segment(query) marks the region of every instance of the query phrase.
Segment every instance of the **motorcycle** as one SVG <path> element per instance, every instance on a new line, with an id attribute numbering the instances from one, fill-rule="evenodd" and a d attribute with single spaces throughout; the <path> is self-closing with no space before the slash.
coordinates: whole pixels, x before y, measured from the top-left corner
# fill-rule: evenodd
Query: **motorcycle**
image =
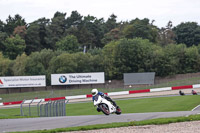
<path id="1" fill-rule="evenodd" d="M 106 115 L 111 115 L 109 114 L 116 113 L 118 115 L 122 114 L 121 113 L 121 111 L 120 107 L 117 106 L 116 108 L 112 103 L 101 96 L 100 95 L 96 95 L 94 99 L 94 106 L 97 106 L 97 110 L 100 112 L 101 111 Z"/>

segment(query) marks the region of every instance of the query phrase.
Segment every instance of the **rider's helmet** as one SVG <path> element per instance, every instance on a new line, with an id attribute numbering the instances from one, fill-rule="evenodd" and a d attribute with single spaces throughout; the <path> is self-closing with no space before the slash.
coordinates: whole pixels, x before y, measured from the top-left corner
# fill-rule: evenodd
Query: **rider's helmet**
<path id="1" fill-rule="evenodd" d="M 94 90 L 93 88 L 91 92 L 93 96 L 97 95 L 98 94 L 98 90 L 95 88 Z"/>

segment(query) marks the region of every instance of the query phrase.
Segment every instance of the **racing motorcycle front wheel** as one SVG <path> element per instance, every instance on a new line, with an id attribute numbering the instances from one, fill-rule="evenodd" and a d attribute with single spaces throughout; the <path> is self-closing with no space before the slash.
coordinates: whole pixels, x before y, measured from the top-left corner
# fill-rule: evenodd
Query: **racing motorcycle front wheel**
<path id="1" fill-rule="evenodd" d="M 100 105 L 99 106 L 99 107 L 101 110 L 105 115 L 109 115 L 110 114 L 108 106 L 106 104 L 102 104 Z"/>
<path id="2" fill-rule="evenodd" d="M 116 108 L 116 112 L 114 112 L 118 115 L 122 114 L 121 113 L 121 110 L 119 106 Z"/>

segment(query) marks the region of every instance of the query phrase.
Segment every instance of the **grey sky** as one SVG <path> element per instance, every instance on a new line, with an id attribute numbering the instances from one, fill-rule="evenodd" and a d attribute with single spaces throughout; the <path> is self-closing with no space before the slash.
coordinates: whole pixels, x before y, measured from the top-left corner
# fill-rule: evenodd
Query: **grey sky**
<path id="1" fill-rule="evenodd" d="M 107 20 L 109 16 L 113 13 L 117 16 L 117 21 L 122 21 L 131 20 L 137 18 L 144 19 L 142 18 L 147 18 L 151 20 L 155 20 L 155 25 L 159 27 L 165 27 L 170 19 L 174 26 L 183 22 L 196 22 L 200 25 L 200 0 L 0 0 L 0 20 L 5 21 L 10 14 L 12 17 L 16 14 L 19 14 L 25 19 L 27 23 L 29 23 L 42 17 L 52 18 L 56 11 L 63 12 L 67 13 L 67 17 L 70 16 L 71 12 L 77 10 L 81 15 L 85 16 L 90 15 Z"/>

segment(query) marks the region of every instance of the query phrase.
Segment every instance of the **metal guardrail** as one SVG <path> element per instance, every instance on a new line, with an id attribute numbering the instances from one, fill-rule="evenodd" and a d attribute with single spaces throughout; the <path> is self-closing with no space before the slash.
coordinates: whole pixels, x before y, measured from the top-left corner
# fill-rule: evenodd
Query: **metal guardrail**
<path id="1" fill-rule="evenodd" d="M 34 98 L 33 100 L 23 100 L 23 101 L 20 106 L 21 117 L 22 116 L 30 116 L 47 117 L 64 116 L 66 116 L 66 104 L 67 104 L 69 100 L 63 100 L 51 101 L 45 102 L 41 100 L 36 103 L 34 102 Z"/>

